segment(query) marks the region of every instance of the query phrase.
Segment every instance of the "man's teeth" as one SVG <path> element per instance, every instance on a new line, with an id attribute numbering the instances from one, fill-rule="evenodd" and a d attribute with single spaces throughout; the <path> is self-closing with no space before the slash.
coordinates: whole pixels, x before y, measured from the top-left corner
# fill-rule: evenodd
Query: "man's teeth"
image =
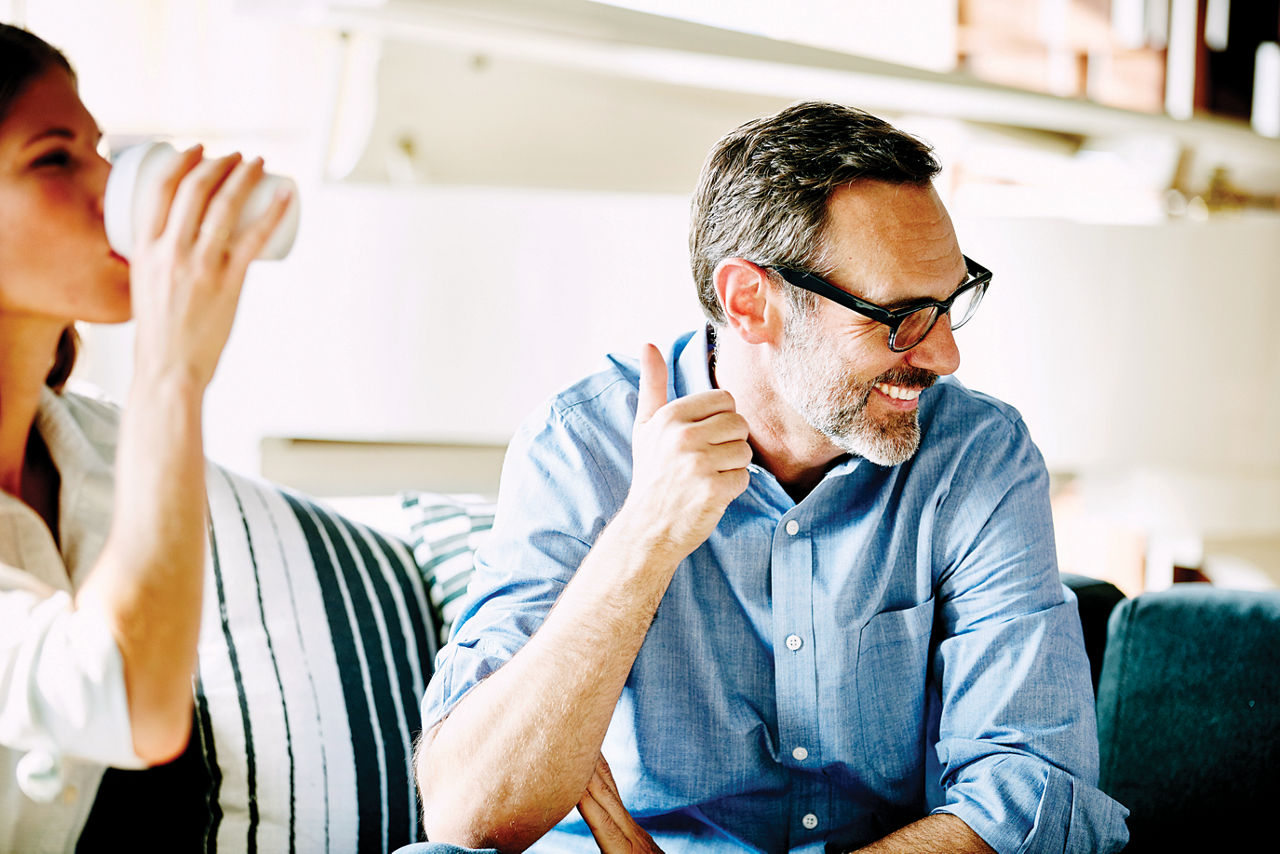
<path id="1" fill-rule="evenodd" d="M 875 386 L 879 391 L 892 398 L 900 400 L 915 400 L 920 394 L 922 389 L 908 389 L 896 386 L 885 384 L 876 384 Z"/>

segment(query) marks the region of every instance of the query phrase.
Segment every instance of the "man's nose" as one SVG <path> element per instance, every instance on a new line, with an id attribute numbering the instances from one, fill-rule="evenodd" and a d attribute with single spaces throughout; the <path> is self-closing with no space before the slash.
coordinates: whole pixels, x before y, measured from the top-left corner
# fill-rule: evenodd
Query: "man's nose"
<path id="1" fill-rule="evenodd" d="M 940 376 L 952 374 L 958 369 L 960 362 L 960 354 L 955 341 L 948 314 L 938 319 L 934 326 L 922 341 L 906 353 L 907 363 L 913 366 L 934 372 Z"/>

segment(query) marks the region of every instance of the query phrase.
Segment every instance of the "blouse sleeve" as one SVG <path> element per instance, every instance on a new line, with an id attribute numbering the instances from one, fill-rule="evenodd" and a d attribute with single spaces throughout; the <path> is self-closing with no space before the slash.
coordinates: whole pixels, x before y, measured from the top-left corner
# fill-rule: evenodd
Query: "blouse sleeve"
<path id="1" fill-rule="evenodd" d="M 94 609 L 75 609 L 70 594 L 49 588 L 27 574 L 0 563 L 0 744 L 31 755 L 38 760 L 27 767 L 46 767 L 64 756 L 124 768 L 146 767 L 134 751 L 121 656 L 106 620 Z"/>

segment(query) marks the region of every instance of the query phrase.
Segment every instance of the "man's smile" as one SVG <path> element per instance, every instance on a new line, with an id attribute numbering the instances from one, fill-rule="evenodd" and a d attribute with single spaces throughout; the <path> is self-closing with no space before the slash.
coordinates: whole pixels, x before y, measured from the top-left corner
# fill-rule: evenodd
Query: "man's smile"
<path id="1" fill-rule="evenodd" d="M 900 386 L 882 382 L 873 384 L 875 389 L 886 403 L 895 409 L 906 411 L 914 410 L 918 405 L 917 400 L 923 390 L 921 387 L 912 387 Z"/>

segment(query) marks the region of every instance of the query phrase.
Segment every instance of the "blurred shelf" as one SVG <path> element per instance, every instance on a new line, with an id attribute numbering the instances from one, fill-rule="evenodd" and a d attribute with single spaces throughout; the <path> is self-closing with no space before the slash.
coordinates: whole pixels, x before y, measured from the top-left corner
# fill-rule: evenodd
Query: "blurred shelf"
<path id="1" fill-rule="evenodd" d="M 1202 178 L 1218 168 L 1228 168 L 1236 186 L 1256 196 L 1280 192 L 1280 140 L 1260 136 L 1244 121 L 1207 117 L 1182 120 L 992 84 L 958 72 L 935 72 L 583 0 L 371 0 L 349 3 L 315 0 L 307 5 L 313 23 L 360 38 L 419 46 L 424 55 L 470 55 L 479 69 L 489 62 L 515 62 L 523 67 L 650 85 L 662 93 L 674 87 L 702 93 L 705 98 L 765 99 L 784 103 L 800 99 L 824 98 L 883 113 L 951 119 L 1093 138 L 1158 138 L 1177 142 Z M 373 97 L 386 102 L 375 110 L 395 110 L 395 117 L 375 117 L 374 122 L 412 127 L 430 118 L 406 115 L 404 99 L 384 90 L 391 84 L 382 78 Z M 582 129 L 528 127 L 529 137 L 548 132 L 571 135 Z M 433 80 L 402 80 L 405 86 L 429 90 Z"/>

